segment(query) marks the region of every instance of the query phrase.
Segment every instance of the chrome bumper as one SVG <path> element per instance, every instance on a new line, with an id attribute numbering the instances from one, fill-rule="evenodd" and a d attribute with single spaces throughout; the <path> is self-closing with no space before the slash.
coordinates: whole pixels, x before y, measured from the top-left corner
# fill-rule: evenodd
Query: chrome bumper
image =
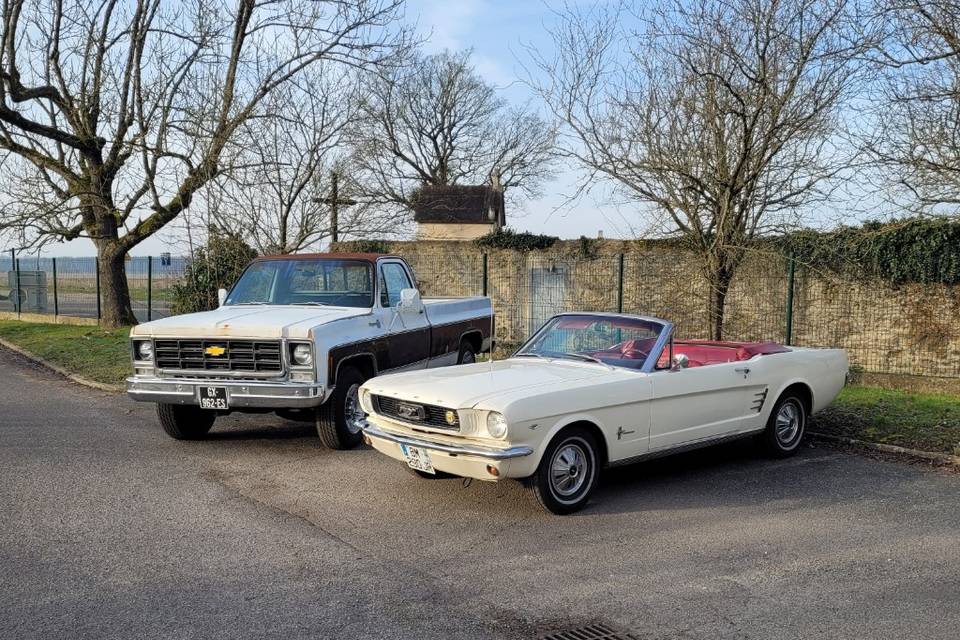
<path id="1" fill-rule="evenodd" d="M 368 422 L 363 428 L 364 434 L 369 437 L 399 444 L 411 446 L 458 455 L 470 456 L 494 460 L 506 460 L 514 458 L 529 456 L 534 452 L 530 446 L 517 446 L 501 449 L 470 445 L 454 445 L 435 442 L 414 437 L 401 435 L 385 431 Z"/>
<path id="2" fill-rule="evenodd" d="M 248 407 L 263 408 L 307 408 L 322 405 L 325 399 L 323 384 L 312 384 L 281 382 L 276 383 L 229 380 L 207 380 L 135 376 L 127 378 L 127 395 L 135 401 L 175 404 L 199 405 L 198 387 L 225 387 L 228 403 L 231 409 Z"/>

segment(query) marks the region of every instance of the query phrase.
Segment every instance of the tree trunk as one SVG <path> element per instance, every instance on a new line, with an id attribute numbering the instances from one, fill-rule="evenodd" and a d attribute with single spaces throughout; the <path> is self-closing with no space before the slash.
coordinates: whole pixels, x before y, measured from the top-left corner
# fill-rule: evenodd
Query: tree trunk
<path id="1" fill-rule="evenodd" d="M 722 340 L 726 297 L 732 280 L 732 274 L 725 270 L 709 274 L 708 279 L 710 290 L 708 296 L 708 318 L 711 340 Z"/>
<path id="2" fill-rule="evenodd" d="M 101 299 L 101 326 L 108 328 L 116 328 L 138 324 L 138 322 L 133 312 L 125 268 L 125 253 L 119 250 L 117 239 L 103 239 L 97 241 Z"/>

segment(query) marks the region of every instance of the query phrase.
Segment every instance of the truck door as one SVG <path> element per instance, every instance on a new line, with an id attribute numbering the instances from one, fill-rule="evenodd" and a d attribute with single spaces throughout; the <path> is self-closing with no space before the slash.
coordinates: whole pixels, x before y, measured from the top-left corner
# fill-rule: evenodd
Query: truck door
<path id="1" fill-rule="evenodd" d="M 417 314 L 402 314 L 398 312 L 397 306 L 400 300 L 400 291 L 414 287 L 406 268 L 400 261 L 380 261 L 378 312 L 381 323 L 385 330 L 388 343 L 389 363 L 382 369 L 389 370 L 422 368 L 426 367 L 430 352 L 430 326 L 425 312 Z"/>

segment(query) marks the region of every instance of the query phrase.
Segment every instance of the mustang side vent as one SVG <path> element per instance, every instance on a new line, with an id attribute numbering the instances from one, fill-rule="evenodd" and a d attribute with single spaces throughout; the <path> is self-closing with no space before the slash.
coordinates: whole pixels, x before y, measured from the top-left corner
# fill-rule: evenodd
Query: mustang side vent
<path id="1" fill-rule="evenodd" d="M 752 410 L 758 413 L 761 411 L 763 406 L 769 390 L 768 388 L 764 388 L 764 390 L 755 394 L 754 399 L 752 402 L 751 410 Z"/>

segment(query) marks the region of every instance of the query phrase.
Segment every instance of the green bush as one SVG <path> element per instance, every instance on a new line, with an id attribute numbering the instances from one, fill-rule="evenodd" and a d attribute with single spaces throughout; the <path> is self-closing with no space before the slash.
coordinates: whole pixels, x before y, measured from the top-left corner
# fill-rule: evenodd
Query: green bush
<path id="1" fill-rule="evenodd" d="M 336 245 L 335 250 L 341 252 L 372 253 L 384 254 L 385 253 L 390 253 L 390 244 L 387 240 L 369 239 L 367 240 L 358 240 L 339 242 Z"/>
<path id="2" fill-rule="evenodd" d="M 239 234 L 215 235 L 211 234 L 207 247 L 197 250 L 193 258 L 188 264 L 180 281 L 172 286 L 173 301 L 170 310 L 175 314 L 189 313 L 214 309 L 218 306 L 217 292 L 219 288 L 229 289 L 237 280 L 245 268 L 257 255 L 256 251 L 246 244 Z"/>
<path id="3" fill-rule="evenodd" d="M 786 235 L 776 241 L 784 252 L 793 255 L 799 264 L 816 269 L 829 270 L 853 279 L 879 278 L 893 283 L 960 284 L 960 222 L 946 218 L 909 218 L 882 223 L 869 222 L 860 227 L 842 227 L 836 231 L 827 233 L 805 230 Z"/>
<path id="4" fill-rule="evenodd" d="M 560 239 L 556 237 L 526 232 L 516 232 L 508 228 L 500 228 L 475 240 L 478 247 L 489 249 L 507 249 L 525 252 L 548 249 Z"/>

